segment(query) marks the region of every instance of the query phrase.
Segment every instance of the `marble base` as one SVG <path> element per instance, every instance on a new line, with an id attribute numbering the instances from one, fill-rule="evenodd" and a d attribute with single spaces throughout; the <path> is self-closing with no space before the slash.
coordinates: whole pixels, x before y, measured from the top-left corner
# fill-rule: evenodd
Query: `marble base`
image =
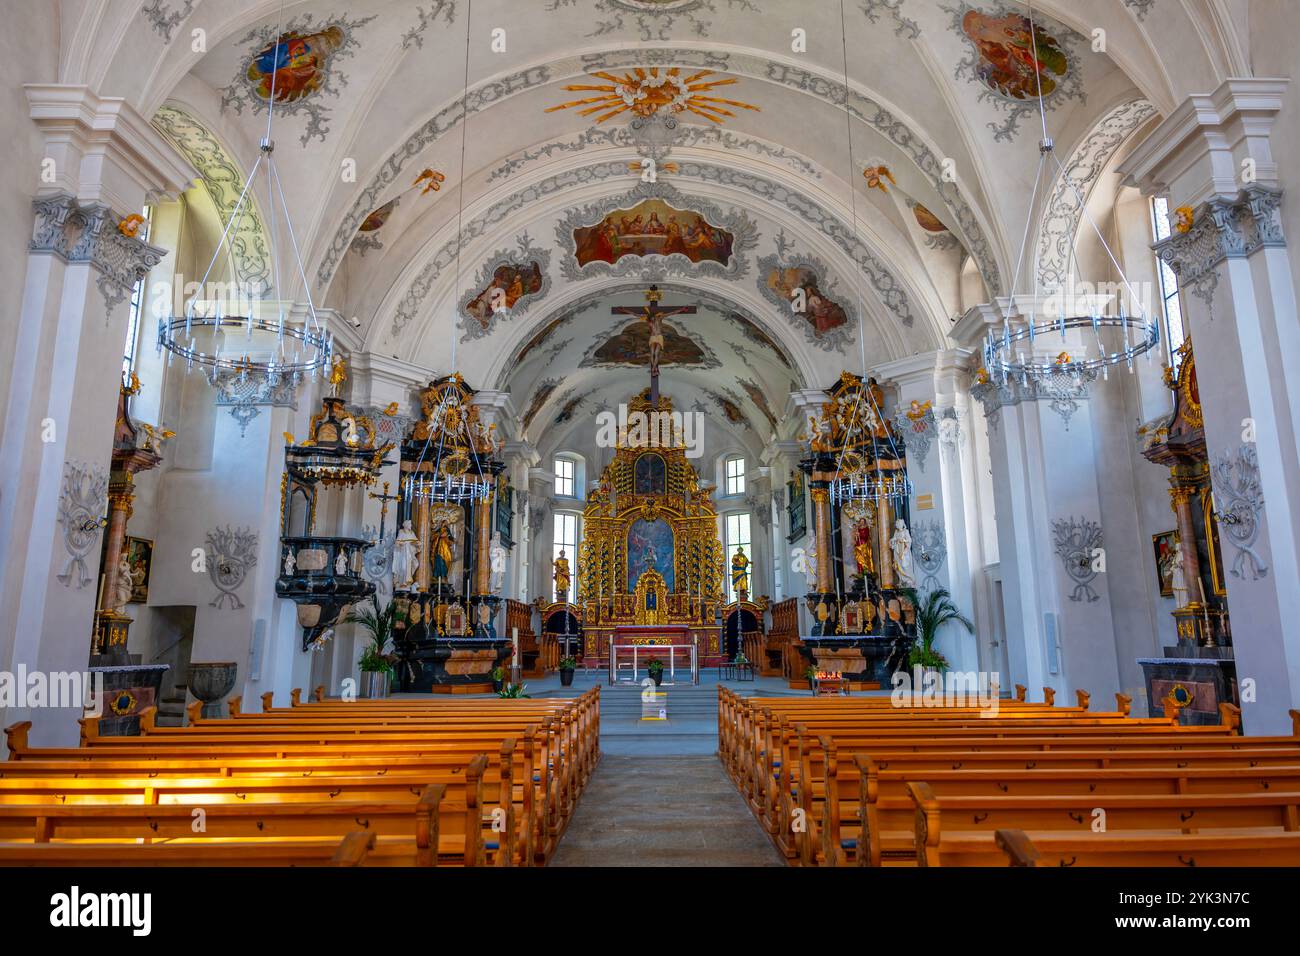
<path id="1" fill-rule="evenodd" d="M 1220 723 L 1219 703 L 1239 704 L 1236 679 L 1235 661 L 1231 657 L 1169 656 L 1168 651 L 1183 652 L 1192 648 L 1165 648 L 1166 656 L 1137 659 L 1144 671 L 1149 717 L 1163 716 L 1162 700 L 1176 687 L 1181 687 L 1190 698 L 1188 704 L 1180 709 L 1180 722 L 1187 725 L 1211 725 Z M 1199 647 L 1198 651 L 1219 651 L 1228 649 Z"/>
<path id="2" fill-rule="evenodd" d="M 484 638 L 446 638 L 398 644 L 397 649 L 401 659 L 397 665 L 398 680 L 401 692 L 446 692 L 458 686 L 490 684 L 492 671 L 499 666 L 508 668 L 513 652 L 513 645 L 509 640 Z"/>
<path id="3" fill-rule="evenodd" d="M 906 638 L 887 636 L 810 636 L 801 638 L 803 644 L 799 651 L 805 662 L 805 667 L 811 666 L 819 670 L 842 673 L 846 679 L 856 683 L 875 682 L 884 687 L 891 687 L 891 675 L 896 668 L 904 665 L 909 642 Z"/>
<path id="4" fill-rule="evenodd" d="M 149 707 L 157 705 L 163 676 L 170 666 L 165 664 L 149 665 L 136 664 L 96 666 L 93 658 L 89 670 L 97 686 L 101 679 L 104 687 L 101 694 L 97 688 L 95 705 L 102 713 L 98 731 L 101 736 L 134 736 L 140 733 L 140 712 Z"/>

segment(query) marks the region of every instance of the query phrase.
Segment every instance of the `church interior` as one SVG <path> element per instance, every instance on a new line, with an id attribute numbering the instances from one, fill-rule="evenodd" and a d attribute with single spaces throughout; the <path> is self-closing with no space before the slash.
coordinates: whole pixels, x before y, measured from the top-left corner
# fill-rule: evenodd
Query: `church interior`
<path id="1" fill-rule="evenodd" d="M 1300 371 L 1300 205 L 1287 198 L 1300 148 L 1299 8 L 1280 0 L 6 0 L 0 203 L 12 230 L 0 242 L 0 727 L 0 866 L 329 866 L 1260 867 L 1300 865 Z"/>

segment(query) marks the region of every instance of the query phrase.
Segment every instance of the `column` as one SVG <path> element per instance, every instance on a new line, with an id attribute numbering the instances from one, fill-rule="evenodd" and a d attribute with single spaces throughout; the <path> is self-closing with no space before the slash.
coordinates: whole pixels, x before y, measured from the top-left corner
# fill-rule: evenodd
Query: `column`
<path id="1" fill-rule="evenodd" d="M 1036 697 L 1046 685 L 1063 695 L 1082 688 L 1101 700 L 1122 689 L 1105 561 L 1106 533 L 1090 402 L 1092 379 L 1066 376 L 1024 381 L 1017 377 L 998 387 L 979 374 L 969 393 L 983 404 L 988 430 L 1009 672 L 1001 687 L 1023 682 Z M 954 338 L 972 350 L 979 348 L 987 328 L 1000 329 L 1011 304 L 1005 299 L 970 309 L 954 329 Z M 1040 335 L 1033 345 L 1034 360 L 1043 361 L 1063 350 L 1079 352 L 1080 343 L 1075 332 L 1063 339 L 1054 334 Z M 1045 315 L 1044 303 L 1017 299 L 1017 307 Z M 1013 324 L 1024 321 L 1024 314 L 1012 314 Z"/>
<path id="2" fill-rule="evenodd" d="M 1189 96 L 1133 153 L 1119 172 L 1148 195 L 1168 195 L 1171 209 L 1191 211 L 1185 229 L 1154 248 L 1179 277 L 1184 320 L 1195 347 L 1205 437 L 1220 528 L 1244 726 L 1250 734 L 1290 733 L 1288 711 L 1300 702 L 1300 584 L 1300 364 L 1300 331 L 1293 270 L 1282 223 L 1295 221 L 1294 209 L 1285 210 L 1271 133 L 1289 82 L 1283 78 L 1230 78 L 1211 94 Z"/>
<path id="3" fill-rule="evenodd" d="M 86 522 L 104 515 L 120 367 L 114 358 L 123 352 L 132 287 L 165 253 L 119 230 L 119 224 L 142 209 L 149 195 L 178 194 L 197 174 L 123 99 L 101 97 L 83 86 L 26 86 L 31 117 L 45 138 L 45 153 L 57 176 L 35 199 L 32 239 L 12 361 L 13 367 L 0 452 L 0 552 L 8 557 L 0 571 L 0 603 L 8 611 L 0 620 L 0 668 L 71 672 L 83 670 L 95 606 L 94 572 L 98 562 L 99 531 L 85 532 Z M 33 744 L 75 744 L 77 709 L 34 715 Z M 5 720 L 26 718 L 8 713 Z"/>

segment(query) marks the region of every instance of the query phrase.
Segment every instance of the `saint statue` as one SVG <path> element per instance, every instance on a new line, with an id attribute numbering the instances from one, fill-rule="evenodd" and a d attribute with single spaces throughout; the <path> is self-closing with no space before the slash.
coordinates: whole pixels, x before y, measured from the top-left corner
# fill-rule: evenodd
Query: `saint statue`
<path id="1" fill-rule="evenodd" d="M 338 576 L 343 576 L 347 574 L 348 570 L 347 553 L 345 549 L 340 549 L 336 556 L 335 565 L 335 574 Z"/>
<path id="2" fill-rule="evenodd" d="M 1176 607 L 1183 608 L 1187 603 L 1188 590 L 1181 541 L 1175 543 L 1170 560 L 1171 567 L 1170 571 L 1171 587 L 1175 600 Z"/>
<path id="3" fill-rule="evenodd" d="M 567 599 L 571 581 L 570 565 L 563 548 L 553 563 L 554 571 L 554 579 L 557 599 Z"/>
<path id="4" fill-rule="evenodd" d="M 742 545 L 738 549 L 731 561 L 731 573 L 733 588 L 739 599 L 742 594 L 747 594 L 749 589 L 749 580 L 748 569 L 750 562 L 746 556 Z"/>
<path id="5" fill-rule="evenodd" d="M 504 578 L 508 556 L 508 552 L 501 542 L 500 532 L 493 537 L 493 543 L 490 549 L 490 567 L 492 575 L 494 592 L 500 593 Z"/>
<path id="6" fill-rule="evenodd" d="M 898 578 L 899 587 L 914 587 L 916 582 L 913 566 L 912 549 L 912 538 L 903 518 L 899 517 L 896 521 L 895 530 L 890 540 L 890 547 L 893 554 L 893 565 Z"/>
<path id="7" fill-rule="evenodd" d="M 402 525 L 395 538 L 393 556 L 393 581 L 395 590 L 405 590 L 412 584 L 416 572 L 418 539 L 412 528 L 411 520 L 407 519 Z"/>
<path id="8" fill-rule="evenodd" d="M 132 592 L 132 582 L 130 565 L 127 554 L 124 550 L 120 555 L 117 569 L 117 573 L 114 584 L 113 603 L 113 610 L 121 613 L 130 600 Z"/>
<path id="9" fill-rule="evenodd" d="M 854 537 L 853 552 L 858 571 L 864 578 L 875 573 L 871 539 L 872 531 L 869 521 L 863 518 L 854 526 Z"/>
<path id="10" fill-rule="evenodd" d="M 805 552 L 806 579 L 810 582 L 815 582 L 817 579 L 818 557 L 818 551 L 815 542 L 809 544 Z"/>
<path id="11" fill-rule="evenodd" d="M 283 571 L 285 576 L 293 575 L 296 567 L 296 559 L 294 551 L 288 551 L 285 556 L 283 564 Z"/>
<path id="12" fill-rule="evenodd" d="M 454 556 L 451 527 L 446 523 L 442 523 L 434 527 L 431 540 L 432 568 L 432 575 L 435 580 L 445 580 L 449 578 Z"/>

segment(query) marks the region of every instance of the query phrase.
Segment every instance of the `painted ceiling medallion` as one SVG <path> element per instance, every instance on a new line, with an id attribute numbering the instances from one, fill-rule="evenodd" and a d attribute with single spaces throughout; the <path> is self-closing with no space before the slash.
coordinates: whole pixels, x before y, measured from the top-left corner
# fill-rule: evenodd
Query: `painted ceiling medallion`
<path id="1" fill-rule="evenodd" d="M 1021 121 L 1032 112 L 1040 101 L 1046 109 L 1053 109 L 1059 102 L 1085 99 L 1078 67 L 1077 35 L 1064 26 L 1044 23 L 1040 16 L 1033 22 L 1016 8 L 999 4 L 981 10 L 964 4 L 956 7 L 943 7 L 952 17 L 952 30 L 967 41 L 969 52 L 955 67 L 954 77 L 973 81 L 981 87 L 980 99 L 990 101 L 1009 114 L 1005 122 L 988 124 L 998 142 L 1008 140 L 1018 132 Z"/>
<path id="2" fill-rule="evenodd" d="M 265 111 L 273 96 L 277 112 L 283 115 L 306 114 L 309 121 L 301 140 L 304 146 L 313 138 L 324 140 L 328 132 L 329 110 L 318 101 L 323 97 L 337 98 L 347 82 L 346 76 L 334 68 L 338 61 L 351 55 L 358 43 L 354 32 L 375 17 L 352 20 L 343 17 L 331 18 L 319 23 L 309 14 L 290 21 L 279 31 L 274 24 L 252 29 L 238 42 L 248 50 L 242 71 L 222 92 L 221 109 L 232 108 L 239 114 L 247 106 L 255 113 Z"/>
<path id="3" fill-rule="evenodd" d="M 578 112 L 584 116 L 596 115 L 596 123 L 602 123 L 629 111 L 638 117 L 645 118 L 659 114 L 676 114 L 691 112 L 717 124 L 737 115 L 726 107 L 759 111 L 759 107 L 736 100 L 707 95 L 719 87 L 736 84 L 736 78 L 706 79 L 717 74 L 710 70 L 701 70 L 686 76 L 676 67 L 663 70 L 656 68 L 637 68 L 621 77 L 605 71 L 592 72 L 591 77 L 608 81 L 603 84 L 569 84 L 564 87 L 565 91 L 594 92 L 598 95 L 568 102 L 546 109 L 547 113 L 577 107 L 586 107 Z"/>

